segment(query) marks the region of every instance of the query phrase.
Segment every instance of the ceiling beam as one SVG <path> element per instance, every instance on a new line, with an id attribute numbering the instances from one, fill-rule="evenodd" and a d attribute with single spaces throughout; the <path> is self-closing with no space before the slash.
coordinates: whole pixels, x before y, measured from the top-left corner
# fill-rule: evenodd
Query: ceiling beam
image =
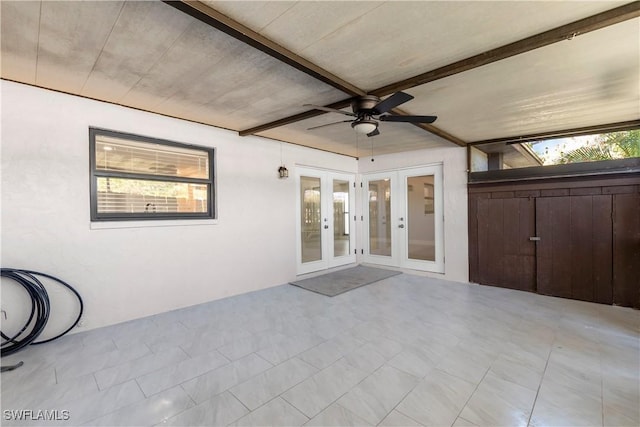
<path id="1" fill-rule="evenodd" d="M 467 145 L 474 146 L 492 144 L 516 144 L 537 141 L 546 139 L 559 138 L 614 132 L 633 130 L 640 129 L 640 119 L 635 120 L 598 125 L 576 128 L 547 132 L 509 137 L 492 139 L 471 142 Z"/>
<path id="2" fill-rule="evenodd" d="M 371 91 L 371 95 L 382 97 L 399 91 L 408 89 L 482 66 L 559 42 L 572 39 L 577 36 L 613 25 L 640 16 L 640 0 L 555 28 L 485 52 L 418 75 Z"/>
<path id="3" fill-rule="evenodd" d="M 232 37 L 245 43 L 331 86 L 352 96 L 365 95 L 364 91 L 322 68 L 316 65 L 245 26 L 231 19 L 212 8 L 201 2 L 185 0 L 186 1 L 163 1 L 167 4 L 227 34 Z"/>
<path id="4" fill-rule="evenodd" d="M 386 86 L 373 90 L 369 94 L 382 97 L 400 90 L 404 90 L 447 77 L 504 59 L 540 48 L 564 40 L 570 40 L 577 36 L 628 20 L 640 16 L 640 0 L 600 13 L 506 45 L 485 52 Z M 306 113 L 292 116 L 241 131 L 240 135 L 248 135 L 278 127 L 323 114 L 324 112 L 313 110 Z M 334 108 L 343 108 L 349 104 L 350 100 L 345 100 L 343 107 L 331 107 Z M 340 103 L 333 103 L 330 107 Z"/>
<path id="5" fill-rule="evenodd" d="M 310 110 L 289 117 L 241 131 L 238 132 L 240 136 L 246 136 L 255 134 L 261 132 L 321 115 L 327 112 L 319 110 Z M 431 124 L 421 123 L 410 123 L 427 132 L 460 146 L 464 147 L 467 145 L 465 141 Z M 327 105 L 328 108 L 341 109 L 350 106 L 351 100 L 351 99 Z M 398 108 L 394 108 L 389 112 L 395 115 L 410 115 L 410 114 Z"/>
<path id="6" fill-rule="evenodd" d="M 184 0 L 180 1 L 165 1 L 165 3 L 225 33 L 230 36 L 247 44 L 305 73 L 354 97 L 365 95 L 366 92 L 276 43 L 199 1 Z M 317 116 L 326 112 L 318 110 L 312 110 L 266 124 L 239 131 L 239 136 L 246 136 L 270 129 Z M 458 139 L 432 125 L 425 127 L 419 126 L 424 130 L 450 140 L 459 145 Z M 352 98 L 328 105 L 328 107 L 339 109 L 349 107 Z"/>
<path id="7" fill-rule="evenodd" d="M 300 121 L 322 115 L 327 113 L 325 111 L 317 110 L 311 110 L 300 113 L 288 117 L 251 128 L 238 131 L 239 136 L 245 136 L 252 135 L 257 133 Z M 327 105 L 325 106 L 329 108 L 342 109 L 351 106 L 351 98 L 348 99 Z"/>

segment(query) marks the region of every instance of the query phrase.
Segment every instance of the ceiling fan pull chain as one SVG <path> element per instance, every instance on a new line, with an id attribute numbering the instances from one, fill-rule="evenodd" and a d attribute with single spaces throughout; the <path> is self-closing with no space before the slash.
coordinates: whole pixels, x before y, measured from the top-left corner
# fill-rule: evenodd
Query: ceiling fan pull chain
<path id="1" fill-rule="evenodd" d="M 370 139 L 371 143 L 371 162 L 374 162 L 373 145 L 373 139 Z"/>

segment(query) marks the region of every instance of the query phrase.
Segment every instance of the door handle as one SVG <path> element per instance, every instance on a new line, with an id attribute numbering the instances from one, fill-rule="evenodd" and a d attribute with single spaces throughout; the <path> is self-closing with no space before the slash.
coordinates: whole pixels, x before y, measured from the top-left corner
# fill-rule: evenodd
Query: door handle
<path id="1" fill-rule="evenodd" d="M 404 228 L 405 227 L 404 224 L 400 224 L 399 226 L 398 224 L 398 228 Z"/>
<path id="2" fill-rule="evenodd" d="M 532 241 L 540 241 L 541 239 L 542 238 L 535 236 L 529 237 L 529 240 Z"/>
<path id="3" fill-rule="evenodd" d="M 328 229 L 330 227 L 328 225 L 324 225 L 324 229 Z"/>

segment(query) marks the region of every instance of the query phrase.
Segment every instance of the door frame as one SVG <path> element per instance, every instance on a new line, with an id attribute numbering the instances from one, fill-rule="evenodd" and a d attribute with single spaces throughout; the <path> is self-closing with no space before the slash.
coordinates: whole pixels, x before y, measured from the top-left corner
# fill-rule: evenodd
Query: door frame
<path id="1" fill-rule="evenodd" d="M 363 261 L 368 263 L 438 273 L 445 273 L 444 240 L 444 211 L 443 182 L 443 163 L 436 163 L 427 165 L 362 174 L 361 177 L 363 190 L 362 199 L 363 227 L 362 232 L 363 252 Z M 435 261 L 414 260 L 408 258 L 407 213 L 409 208 L 408 201 L 407 181 L 410 176 L 434 175 L 434 184 L 435 256 Z M 389 179 L 391 195 L 390 208 L 390 220 L 391 256 L 384 256 L 371 254 L 369 232 L 370 228 L 369 201 L 369 181 Z"/>
<path id="2" fill-rule="evenodd" d="M 397 205 L 394 194 L 398 194 L 397 187 L 398 176 L 396 171 L 366 173 L 361 175 L 362 185 L 362 213 L 363 223 L 362 232 L 363 252 L 362 257 L 364 262 L 368 263 L 395 267 L 399 266 L 399 248 L 397 224 L 396 218 L 398 218 Z M 369 182 L 389 179 L 391 197 L 389 218 L 385 219 L 385 224 L 390 221 L 391 256 L 371 254 L 369 230 L 370 230 L 369 191 Z"/>
<path id="3" fill-rule="evenodd" d="M 356 174 L 306 166 L 296 166 L 295 173 L 296 201 L 296 262 L 297 274 L 301 275 L 344 265 L 355 263 L 356 259 L 355 248 L 356 242 L 355 229 L 355 182 Z M 320 183 L 321 233 L 321 255 L 320 260 L 302 263 L 302 246 L 301 237 L 302 233 L 301 220 L 301 200 L 300 183 L 302 175 L 320 179 Z M 333 205 L 333 183 L 335 179 L 347 181 L 350 195 L 349 200 L 349 252 L 346 256 L 333 257 L 334 242 L 333 233 L 334 228 Z"/>
<path id="4" fill-rule="evenodd" d="M 445 259 L 444 254 L 444 213 L 443 182 L 443 165 L 440 163 L 413 168 L 409 168 L 398 170 L 399 180 L 398 184 L 401 188 L 401 201 L 404 212 L 404 217 L 408 218 L 409 207 L 408 186 L 408 178 L 418 176 L 429 175 L 433 175 L 434 179 L 434 235 L 435 257 L 434 261 L 420 260 L 412 259 L 408 257 L 408 246 L 410 242 L 408 234 L 410 228 L 406 227 L 402 230 L 404 237 L 400 239 L 400 266 L 406 268 L 437 273 L 444 273 L 444 263 Z"/>

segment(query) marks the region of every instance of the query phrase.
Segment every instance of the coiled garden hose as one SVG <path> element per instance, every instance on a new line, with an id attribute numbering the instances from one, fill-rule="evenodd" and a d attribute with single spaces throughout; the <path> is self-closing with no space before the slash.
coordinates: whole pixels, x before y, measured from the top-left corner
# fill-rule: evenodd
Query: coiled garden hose
<path id="1" fill-rule="evenodd" d="M 63 336 L 76 326 L 82 317 L 84 306 L 81 296 L 71 285 L 51 275 L 34 271 L 9 268 L 1 268 L 0 276 L 14 280 L 24 288 L 31 298 L 31 310 L 28 319 L 19 331 L 11 337 L 0 331 L 0 335 L 3 340 L 0 346 L 0 356 L 7 356 L 16 352 L 31 344 L 34 345 L 47 343 Z M 47 290 L 37 276 L 50 279 L 67 288 L 77 297 L 79 304 L 79 312 L 73 324 L 61 333 L 51 338 L 36 342 L 35 341 L 43 331 L 47 324 L 51 310 L 50 301 Z M 2 368 L 2 371 L 11 370 L 21 365 L 22 361 L 18 364 L 11 367 Z"/>

